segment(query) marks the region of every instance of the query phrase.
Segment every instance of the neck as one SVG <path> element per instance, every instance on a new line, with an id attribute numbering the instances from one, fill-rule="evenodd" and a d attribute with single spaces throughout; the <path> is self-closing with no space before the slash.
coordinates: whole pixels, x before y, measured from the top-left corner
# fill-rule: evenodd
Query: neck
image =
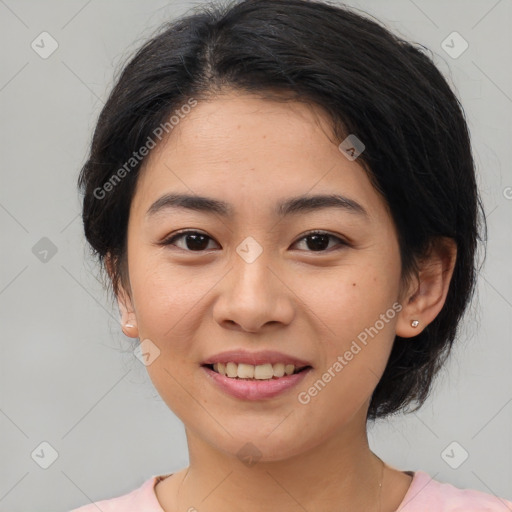
<path id="1" fill-rule="evenodd" d="M 369 448 L 365 429 L 363 435 L 360 429 L 356 431 L 342 431 L 328 439 L 325 443 L 313 447 L 307 451 L 283 460 L 271 461 L 258 458 L 255 451 L 253 459 L 245 458 L 245 464 L 238 456 L 219 451 L 187 429 L 190 460 L 190 466 L 181 472 L 176 495 L 176 510 L 190 510 L 194 507 L 202 512 L 212 512 L 220 510 L 230 512 L 241 509 L 247 512 L 261 512 L 265 511 L 296 512 L 298 507 L 308 511 L 337 512 L 341 510 L 362 510 L 380 512 L 380 498 L 384 464 Z"/>

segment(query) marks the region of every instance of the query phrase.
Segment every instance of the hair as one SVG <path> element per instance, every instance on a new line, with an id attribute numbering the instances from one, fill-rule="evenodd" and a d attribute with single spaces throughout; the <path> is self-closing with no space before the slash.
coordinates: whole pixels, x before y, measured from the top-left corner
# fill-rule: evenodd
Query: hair
<path id="1" fill-rule="evenodd" d="M 416 411 L 428 397 L 433 379 L 450 352 L 460 322 L 474 292 L 476 276 L 476 252 L 481 222 L 486 222 L 477 188 L 469 134 L 462 105 L 421 44 L 404 41 L 380 24 L 342 5 L 332 5 L 322 0 L 244 0 L 221 4 L 209 3 L 180 18 L 166 23 L 139 48 L 120 74 L 97 121 L 87 161 L 82 168 L 77 182 L 84 196 L 82 213 L 85 236 L 102 270 L 106 270 L 116 297 L 120 284 L 131 294 L 127 269 L 127 224 L 138 175 L 145 159 L 139 160 L 111 187 L 113 177 L 153 137 L 156 128 L 168 121 L 173 112 L 193 97 L 199 102 L 231 90 L 258 95 L 265 99 L 308 102 L 328 114 L 337 143 L 354 133 L 366 146 L 357 160 L 385 201 L 397 229 L 403 279 L 417 273 L 418 263 L 434 245 L 447 237 L 456 241 L 457 257 L 445 304 L 435 319 L 411 340 L 396 336 L 385 370 L 371 397 L 367 419 L 374 420 L 399 411 L 416 402 Z"/>

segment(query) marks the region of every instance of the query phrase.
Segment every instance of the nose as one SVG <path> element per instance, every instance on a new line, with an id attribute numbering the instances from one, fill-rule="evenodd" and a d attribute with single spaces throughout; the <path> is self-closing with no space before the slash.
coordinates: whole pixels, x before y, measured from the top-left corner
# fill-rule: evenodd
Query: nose
<path id="1" fill-rule="evenodd" d="M 283 272 L 266 257 L 262 254 L 254 261 L 248 262 L 237 255 L 231 269 L 219 285 L 218 296 L 213 312 L 216 322 L 224 328 L 236 329 L 255 333 L 274 325 L 286 326 L 292 321 L 295 309 L 293 304 L 294 296 Z"/>

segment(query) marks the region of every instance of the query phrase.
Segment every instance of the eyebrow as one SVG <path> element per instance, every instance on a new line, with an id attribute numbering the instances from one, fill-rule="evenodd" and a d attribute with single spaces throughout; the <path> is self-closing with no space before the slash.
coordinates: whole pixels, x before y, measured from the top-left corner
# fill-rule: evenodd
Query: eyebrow
<path id="1" fill-rule="evenodd" d="M 338 194 L 322 194 L 324 195 L 301 196 L 289 198 L 278 203 L 274 211 L 277 216 L 282 217 L 295 214 L 302 214 L 328 208 L 337 208 L 352 214 L 369 217 L 368 213 L 363 206 L 354 200 Z M 185 209 L 208 213 L 214 213 L 224 217 L 232 217 L 234 212 L 231 205 L 223 201 L 216 199 L 197 195 L 169 193 L 162 196 L 154 202 L 146 212 L 146 218 L 150 218 L 161 212 L 172 209 Z"/>

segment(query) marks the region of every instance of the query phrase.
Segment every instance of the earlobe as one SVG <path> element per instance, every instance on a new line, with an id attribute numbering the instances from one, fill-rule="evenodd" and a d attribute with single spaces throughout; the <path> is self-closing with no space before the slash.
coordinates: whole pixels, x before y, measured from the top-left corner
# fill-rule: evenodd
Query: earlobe
<path id="1" fill-rule="evenodd" d="M 433 243 L 428 255 L 421 260 L 417 277 L 410 286 L 398 318 L 396 326 L 396 334 L 401 337 L 407 338 L 416 336 L 429 324 L 434 320 L 441 310 L 445 303 L 453 273 L 455 265 L 457 250 L 455 240 L 443 236 Z"/>
<path id="2" fill-rule="evenodd" d="M 119 293 L 117 297 L 118 304 L 121 315 L 121 324 L 123 332 L 126 336 L 133 338 L 137 338 L 139 334 L 137 324 L 135 313 L 132 306 L 131 301 L 122 287 L 121 285 L 119 288 Z"/>
<path id="3" fill-rule="evenodd" d="M 127 322 L 127 323 L 122 324 L 122 330 L 124 334 L 128 337 L 133 338 L 138 338 L 138 329 L 136 325 L 137 324 Z"/>
<path id="4" fill-rule="evenodd" d="M 120 322 L 123 333 L 128 337 L 135 338 L 139 336 L 136 317 L 132 303 L 132 302 L 129 296 L 126 292 L 121 283 L 118 287 L 118 292 L 116 296 L 119 309 L 121 316 Z M 109 253 L 106 258 L 105 262 L 107 271 L 112 280 L 114 275 L 113 271 L 112 260 Z"/>

